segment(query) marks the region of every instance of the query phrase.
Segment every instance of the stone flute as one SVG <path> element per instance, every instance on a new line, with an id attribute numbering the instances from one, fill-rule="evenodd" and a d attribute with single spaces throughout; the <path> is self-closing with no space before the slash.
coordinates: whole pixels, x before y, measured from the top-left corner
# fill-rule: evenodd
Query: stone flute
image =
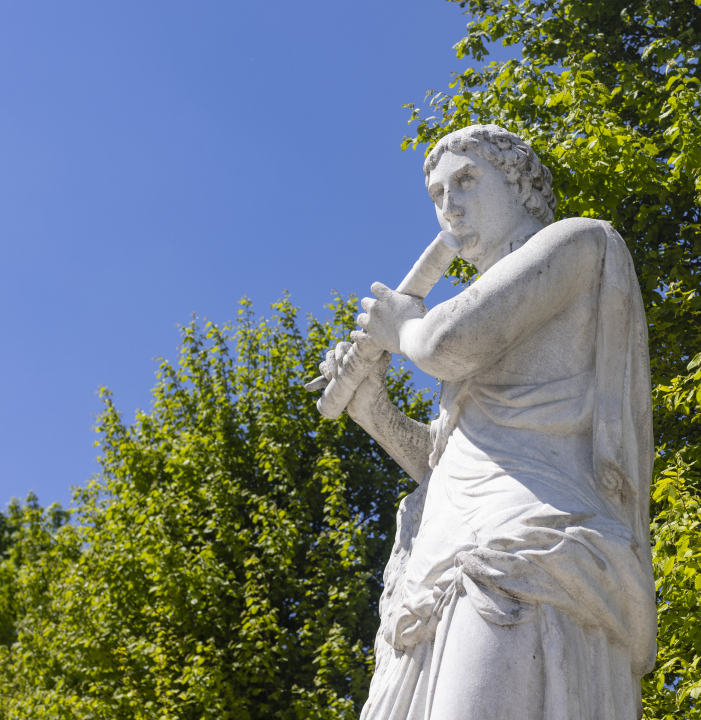
<path id="1" fill-rule="evenodd" d="M 361 383 L 381 357 L 384 351 L 371 343 L 364 332 L 353 333 L 354 342 L 344 355 L 343 363 L 339 368 L 339 373 L 329 381 L 323 374 L 305 385 L 309 393 L 324 388 L 324 393 L 317 403 L 317 408 L 322 415 L 330 419 L 335 419 L 344 411 Z M 397 292 L 423 301 L 433 287 L 445 273 L 461 248 L 460 240 L 443 229 L 426 249 L 397 288 Z"/>

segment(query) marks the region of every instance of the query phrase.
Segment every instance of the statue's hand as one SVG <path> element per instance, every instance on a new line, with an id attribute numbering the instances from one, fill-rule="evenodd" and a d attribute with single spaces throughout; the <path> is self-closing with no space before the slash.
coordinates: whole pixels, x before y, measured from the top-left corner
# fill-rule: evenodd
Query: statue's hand
<path id="1" fill-rule="evenodd" d="M 377 282 L 372 285 L 371 290 L 377 299 L 363 298 L 361 305 L 365 313 L 358 315 L 357 324 L 367 332 L 369 340 L 376 346 L 392 352 L 400 353 L 400 337 L 402 329 L 408 321 L 422 318 L 427 312 L 426 306 L 420 299 L 394 291 L 381 283 Z"/>
<path id="2" fill-rule="evenodd" d="M 346 409 L 349 416 L 357 421 L 370 416 L 373 410 L 389 402 L 386 385 L 386 373 L 392 358 L 391 352 L 384 351 L 370 372 L 357 389 Z M 352 346 L 350 342 L 339 342 L 335 349 L 328 351 L 326 358 L 319 366 L 321 373 L 329 382 L 343 372 L 345 358 Z"/>

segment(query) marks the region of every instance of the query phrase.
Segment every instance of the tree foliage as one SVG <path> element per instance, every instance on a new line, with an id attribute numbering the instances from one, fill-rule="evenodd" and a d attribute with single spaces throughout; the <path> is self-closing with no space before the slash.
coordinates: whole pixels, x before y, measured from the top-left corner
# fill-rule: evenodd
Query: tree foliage
<path id="1" fill-rule="evenodd" d="M 701 533 L 699 455 L 701 386 L 698 354 L 701 347 L 701 302 L 699 274 L 701 269 L 701 66 L 701 0 L 465 0 L 459 3 L 470 17 L 466 36 L 455 45 L 458 58 L 471 59 L 472 66 L 455 75 L 447 93 L 429 91 L 433 116 L 426 117 L 412 104 L 411 122 L 417 122 L 416 134 L 403 141 L 403 148 L 427 144 L 427 152 L 443 135 L 476 122 L 498 124 L 524 137 L 553 173 L 558 205 L 557 217 L 588 216 L 609 220 L 625 238 L 636 265 L 648 316 L 655 405 L 655 432 L 658 451 L 652 501 L 655 564 L 659 591 L 659 655 L 655 672 L 643 681 L 648 717 L 701 717 L 701 632 L 699 594 L 701 587 Z M 488 49 L 498 42 L 514 48 L 514 56 L 505 62 L 488 62 Z M 469 281 L 475 269 L 458 262 L 450 269 L 457 282 Z"/>
<path id="2" fill-rule="evenodd" d="M 652 492 L 652 512 L 653 560 L 659 595 L 658 614 L 659 621 L 658 654 L 655 671 L 644 680 L 645 698 L 649 717 L 658 718 L 676 716 L 687 718 L 701 718 L 701 563 L 701 447 L 698 442 L 685 444 L 670 443 L 658 446 Z M 653 392 L 659 423 L 676 421 L 689 426 L 687 433 L 697 432 L 701 418 L 701 353 L 688 364 L 688 371 L 675 378 L 668 384 L 659 384 Z"/>
<path id="3" fill-rule="evenodd" d="M 331 423 L 320 418 L 302 384 L 313 374 L 323 351 L 349 332 L 355 304 L 335 299 L 331 321 L 310 320 L 306 334 L 299 330 L 295 308 L 283 298 L 271 319 L 254 321 L 249 301 L 244 301 L 235 327 L 190 324 L 183 329 L 179 363 L 161 362 L 151 412 L 138 412 L 134 425 L 125 426 L 108 391 L 103 390 L 104 410 L 98 421 L 102 473 L 76 495 L 77 508 L 70 523 L 56 508 L 45 512 L 32 500 L 23 507 L 15 502 L 3 519 L 0 573 L 5 587 L 0 598 L 0 719 L 104 718 L 241 720 L 356 717 L 368 690 L 382 569 L 391 547 L 397 499 L 413 484 L 372 440 L 346 417 Z M 399 366 L 390 373 L 389 387 L 395 401 L 409 414 L 425 421 L 429 403 L 411 389 L 408 373 Z"/>
<path id="4" fill-rule="evenodd" d="M 351 305 L 336 299 L 328 323 L 311 319 L 306 334 L 300 331 L 294 308 L 283 298 L 271 319 L 255 321 L 247 300 L 234 327 L 187 325 L 178 364 L 162 362 L 151 411 L 138 413 L 134 425 L 124 424 L 107 390 L 99 423 L 102 473 L 77 494 L 73 517 L 56 506 L 43 510 L 32 497 L 0 516 L 0 720 L 36 719 L 335 718 L 356 716 L 367 691 L 382 567 L 391 544 L 396 501 L 412 483 L 353 422 L 320 420 L 302 386 L 326 349 L 348 333 L 354 312 Z M 495 122 L 525 137 L 553 172 L 559 217 L 589 216 L 607 219 L 624 235 L 634 259 L 649 317 L 657 455 L 652 501 L 654 560 L 659 592 L 660 647 L 656 669 L 644 681 L 646 713 L 649 718 L 701 718 L 701 474 L 700 424 L 701 386 L 701 300 L 699 293 L 701 239 L 700 0 L 466 0 L 460 3 L 472 19 L 455 52 L 474 63 L 455 77 L 447 93 L 431 92 L 432 118 L 411 106 L 417 133 L 402 146 L 433 145 L 442 135 L 475 122 Z M 413 391 L 401 366 L 389 377 L 392 397 L 409 415 L 426 420 L 429 404 Z M 513 59 L 489 64 L 488 49 L 497 41 L 514 48 Z M 469 281 L 475 270 L 457 262 L 450 271 L 456 281 Z"/>

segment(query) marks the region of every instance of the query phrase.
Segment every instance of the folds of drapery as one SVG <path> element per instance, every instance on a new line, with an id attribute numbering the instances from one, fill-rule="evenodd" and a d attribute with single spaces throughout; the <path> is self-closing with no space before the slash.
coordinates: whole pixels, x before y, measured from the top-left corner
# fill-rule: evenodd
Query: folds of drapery
<path id="1" fill-rule="evenodd" d="M 516 525 L 477 544 L 466 541 L 455 557 L 455 568 L 435 584 L 433 611 L 417 615 L 404 585 L 404 576 L 421 520 L 428 477 L 414 494 L 403 501 L 393 557 L 387 567 L 376 648 L 377 667 L 362 720 L 430 720 L 430 705 L 406 700 L 414 695 L 429 696 L 440 666 L 440 638 L 450 631 L 450 609 L 464 594 L 485 620 L 500 626 L 530 621 L 540 623 L 545 664 L 544 713 L 546 720 L 583 720 L 594 717 L 623 720 L 639 710 L 639 678 L 654 665 L 656 614 L 649 537 L 649 492 L 653 454 L 647 325 L 633 264 L 623 240 L 608 223 L 600 223 L 605 238 L 597 315 L 595 375 L 529 387 L 480 387 L 470 381 L 444 385 L 440 417 L 431 427 L 434 449 L 430 465 L 435 469 L 468 400 L 474 401 L 491 420 L 506 427 L 549 430 L 556 433 L 581 432 L 580 427 L 567 428 L 567 422 L 593 416 L 593 468 L 597 486 L 609 513 L 578 516 L 545 507 Z"/>
<path id="2" fill-rule="evenodd" d="M 646 564 L 651 582 L 652 572 L 649 536 L 649 498 L 654 452 L 650 372 L 647 323 L 642 299 L 632 259 L 622 238 L 608 222 L 601 223 L 606 239 L 598 308 L 596 363 L 596 387 L 593 428 L 595 474 L 604 491 L 620 505 L 623 520 L 631 529 L 647 556 Z"/>
<path id="3" fill-rule="evenodd" d="M 519 385 L 508 389 L 483 386 L 471 379 L 458 383 L 444 383 L 439 418 L 430 425 L 434 448 L 429 465 L 435 468 L 458 421 L 465 404 L 470 397 L 498 424 L 557 433 L 580 432 L 583 420 L 593 408 L 593 457 L 595 473 L 603 491 L 619 505 L 619 517 L 630 527 L 640 545 L 649 551 L 649 496 L 654 450 L 647 323 L 642 299 L 632 259 L 623 239 L 608 222 L 598 221 L 604 238 L 597 316 L 596 358 L 593 384 L 588 374 L 539 385 Z"/>
<path id="4" fill-rule="evenodd" d="M 499 536 L 457 553 L 453 568 L 443 574 L 434 587 L 435 608 L 429 617 L 417 618 L 407 609 L 401 574 L 393 579 L 394 605 L 384 604 L 383 625 L 376 644 L 378 666 L 361 720 L 439 720 L 431 715 L 433 692 L 441 667 L 443 644 L 451 631 L 452 611 L 458 601 L 470 601 L 484 621 L 503 627 L 529 622 L 539 624 L 544 669 L 543 712 L 544 720 L 588 720 L 595 718 L 626 720 L 640 715 L 640 678 L 654 662 L 655 603 L 642 568 L 642 554 L 629 530 L 619 522 L 595 517 L 576 517 L 553 511 L 525 521 L 509 535 Z M 415 535 L 415 517 L 424 498 L 420 495 L 409 513 L 404 512 L 405 532 L 399 544 L 401 554 L 410 553 Z M 395 633 L 403 615 L 411 620 L 401 639 Z M 462 670 L 465 674 L 489 672 L 478 662 Z"/>
<path id="5" fill-rule="evenodd" d="M 642 716 L 639 678 L 630 672 L 630 661 L 626 647 L 611 642 L 601 628 L 581 626 L 564 613 L 546 603 L 533 608 L 529 620 L 538 624 L 542 645 L 544 684 L 542 690 L 542 720 L 590 720 L 595 717 L 610 720 L 628 720 Z M 427 639 L 404 651 L 394 651 L 385 666 L 383 675 L 375 681 L 360 720 L 447 720 L 436 716 L 433 705 L 437 680 L 441 669 L 442 651 L 451 628 L 454 608 L 458 602 L 472 601 L 456 593 L 452 596 L 434 640 Z M 492 682 L 508 682 L 508 678 L 494 678 Z M 475 668 L 465 668 L 467 674 Z"/>

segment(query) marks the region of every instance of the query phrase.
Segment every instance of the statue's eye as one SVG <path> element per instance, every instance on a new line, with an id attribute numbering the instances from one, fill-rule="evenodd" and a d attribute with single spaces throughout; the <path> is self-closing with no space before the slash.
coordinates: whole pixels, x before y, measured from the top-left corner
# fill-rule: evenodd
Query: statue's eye
<path id="1" fill-rule="evenodd" d="M 442 206 L 444 193 L 442 189 L 440 189 L 433 192 L 432 199 L 435 204 L 439 206 Z"/>
<path id="2" fill-rule="evenodd" d="M 476 182 L 476 178 L 475 178 L 469 174 L 466 174 L 461 177 L 459 182 L 462 189 L 466 190 L 470 189 L 474 186 Z"/>

